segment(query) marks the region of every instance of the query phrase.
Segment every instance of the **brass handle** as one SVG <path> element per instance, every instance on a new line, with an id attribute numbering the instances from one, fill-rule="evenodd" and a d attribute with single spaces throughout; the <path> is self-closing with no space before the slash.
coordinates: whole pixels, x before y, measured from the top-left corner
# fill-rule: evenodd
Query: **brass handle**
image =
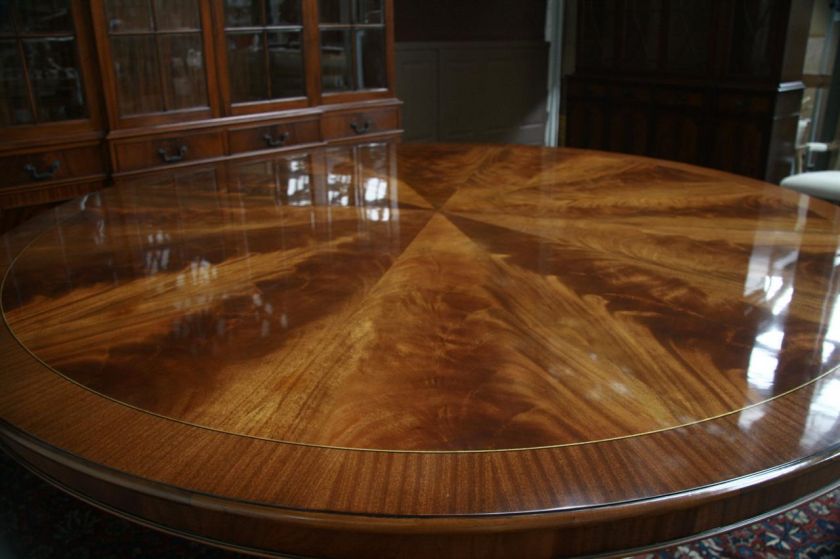
<path id="1" fill-rule="evenodd" d="M 176 154 L 171 154 L 167 153 L 166 149 L 160 147 L 157 151 L 158 154 L 165 163 L 172 163 L 179 162 L 183 160 L 188 150 L 187 145 L 180 145 Z"/>
<path id="2" fill-rule="evenodd" d="M 283 146 L 288 138 L 288 132 L 282 132 L 276 137 L 274 137 L 270 134 L 265 134 L 263 137 L 264 140 L 269 147 L 278 147 Z"/>
<path id="3" fill-rule="evenodd" d="M 45 180 L 53 178 L 59 169 L 60 167 L 60 160 L 54 160 L 47 168 L 46 170 L 42 172 L 37 170 L 35 166 L 31 164 L 24 165 L 24 171 L 28 173 L 33 180 Z"/>
<path id="4" fill-rule="evenodd" d="M 366 119 L 360 126 L 357 122 L 353 122 L 349 125 L 356 134 L 362 134 L 366 133 L 370 130 L 372 123 L 371 121 Z"/>

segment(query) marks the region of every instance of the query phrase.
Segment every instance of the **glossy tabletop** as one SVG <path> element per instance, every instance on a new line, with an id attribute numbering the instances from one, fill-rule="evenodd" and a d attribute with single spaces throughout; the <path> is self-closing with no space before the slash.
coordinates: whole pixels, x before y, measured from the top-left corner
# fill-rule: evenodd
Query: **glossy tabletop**
<path id="1" fill-rule="evenodd" d="M 137 179 L 77 201 L 5 237 L 0 415 L 7 447 L 54 482 L 120 514 L 185 534 L 263 552 L 342 557 L 421 556 L 433 550 L 441 556 L 544 556 L 604 552 L 682 537 L 755 516 L 838 482 L 840 443 L 840 211 L 834 205 L 748 179 L 674 163 L 605 153 L 525 147 L 367 144 L 339 147 Z M 186 505 L 198 519 L 181 519 Z"/>

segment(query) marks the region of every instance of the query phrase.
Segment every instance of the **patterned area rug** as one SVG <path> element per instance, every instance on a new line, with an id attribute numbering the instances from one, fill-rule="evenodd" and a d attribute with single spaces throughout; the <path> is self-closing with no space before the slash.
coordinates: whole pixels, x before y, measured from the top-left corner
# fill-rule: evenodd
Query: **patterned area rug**
<path id="1" fill-rule="evenodd" d="M 144 558 L 246 559 L 244 555 L 218 549 L 159 533 L 123 520 L 89 506 L 47 484 L 18 465 L 4 453 L 0 452 L 0 559 L 113 559 Z M 650 554 L 638 555 L 635 559 L 710 558 L 794 558 L 823 559 L 840 557 L 840 490 L 836 490 L 800 507 L 762 522 L 715 537 Z"/>
<path id="2" fill-rule="evenodd" d="M 650 554 L 638 555 L 632 559 L 661 559 L 684 558 L 688 559 L 715 558 L 809 559 L 840 558 L 840 488 L 798 507 L 764 521 L 714 537 Z"/>

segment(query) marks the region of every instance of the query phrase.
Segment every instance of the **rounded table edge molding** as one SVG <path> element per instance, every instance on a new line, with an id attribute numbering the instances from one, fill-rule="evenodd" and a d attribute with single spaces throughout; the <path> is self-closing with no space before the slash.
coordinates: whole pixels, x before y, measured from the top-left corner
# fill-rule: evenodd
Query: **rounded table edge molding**
<path id="1" fill-rule="evenodd" d="M 769 517 L 840 486 L 840 445 L 829 452 L 777 468 L 690 491 L 689 495 L 670 495 L 588 509 L 505 515 L 475 515 L 400 518 L 286 510 L 266 505 L 233 501 L 215 496 L 194 493 L 95 465 L 56 449 L 49 448 L 3 423 L 0 427 L 0 448 L 42 479 L 96 507 L 151 528 L 204 543 L 246 553 L 267 556 L 287 556 L 272 549 L 282 542 L 303 546 L 296 553 L 342 551 L 337 556 L 360 557 L 382 545 L 382 550 L 419 550 L 418 558 L 440 545 L 451 545 L 461 551 L 492 548 L 515 554 L 527 551 L 529 557 L 538 557 L 547 540 L 564 542 L 563 547 L 575 555 L 624 556 L 629 552 L 639 553 L 718 534 Z M 256 523 L 262 532 L 279 535 L 279 541 L 269 540 L 263 548 L 246 538 L 237 543 L 235 535 L 251 533 Z M 229 537 L 220 540 L 208 534 L 208 527 L 223 528 Z M 652 540 L 649 534 L 639 537 L 646 530 L 657 535 Z M 504 534 L 514 534 L 510 543 L 504 539 Z"/>

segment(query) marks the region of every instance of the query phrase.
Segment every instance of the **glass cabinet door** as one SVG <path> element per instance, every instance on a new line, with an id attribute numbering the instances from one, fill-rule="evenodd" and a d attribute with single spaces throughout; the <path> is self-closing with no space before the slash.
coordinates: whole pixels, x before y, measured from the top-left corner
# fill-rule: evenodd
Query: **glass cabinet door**
<path id="1" fill-rule="evenodd" d="M 47 123 L 87 118 L 75 28 L 74 27 L 71 0 L 0 0 L 0 126 Z"/>
<path id="2" fill-rule="evenodd" d="M 301 0 L 224 0 L 224 37 L 229 78 L 230 102 L 234 104 L 304 97 L 306 93 L 306 85 L 303 52 L 303 33 Z"/>
<path id="3" fill-rule="evenodd" d="M 387 88 L 386 61 L 386 39 L 384 7 L 384 0 L 319 0 L 318 5 L 321 57 L 321 80 L 322 90 L 324 93 Z"/>
<path id="4" fill-rule="evenodd" d="M 202 108 L 209 106 L 199 0 L 105 0 L 105 10 L 116 84 L 119 112 L 121 116 L 127 116 Z"/>

